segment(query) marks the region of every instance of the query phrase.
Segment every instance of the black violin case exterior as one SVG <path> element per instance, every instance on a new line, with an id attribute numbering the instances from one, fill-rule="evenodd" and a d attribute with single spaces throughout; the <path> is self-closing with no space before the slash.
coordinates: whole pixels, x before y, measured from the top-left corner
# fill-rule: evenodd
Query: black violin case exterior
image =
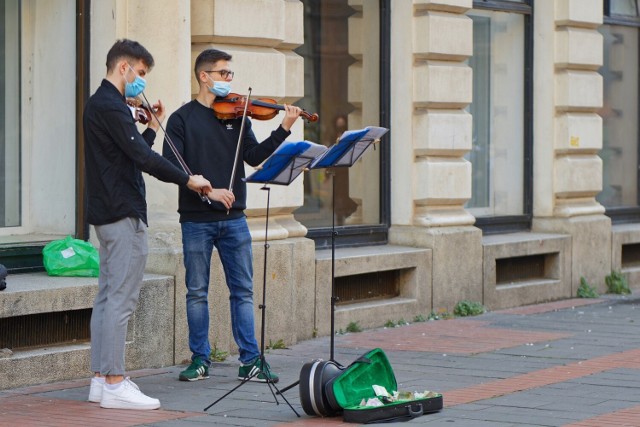
<path id="1" fill-rule="evenodd" d="M 327 361 L 320 359 L 315 360 L 304 364 L 300 374 L 299 385 L 300 399 L 304 412 L 309 415 L 315 415 L 323 417 L 329 417 L 338 415 L 342 412 L 342 408 L 336 405 L 331 406 L 327 398 L 326 389 L 330 380 L 341 374 L 345 368 L 332 361 Z"/>

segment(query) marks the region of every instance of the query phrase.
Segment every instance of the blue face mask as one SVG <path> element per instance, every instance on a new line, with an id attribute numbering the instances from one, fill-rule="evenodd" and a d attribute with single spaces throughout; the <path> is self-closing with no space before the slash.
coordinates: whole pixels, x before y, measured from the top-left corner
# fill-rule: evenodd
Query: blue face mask
<path id="1" fill-rule="evenodd" d="M 127 81 L 125 76 L 125 97 L 136 97 L 143 92 L 146 86 L 146 80 L 136 74 L 135 80 L 131 83 Z M 128 67 L 135 73 L 135 72 L 132 67 Z"/>
<path id="2" fill-rule="evenodd" d="M 219 97 L 226 97 L 230 92 L 231 86 L 229 82 L 225 81 L 214 81 L 210 78 L 213 82 L 213 86 L 208 88 L 210 92 Z"/>

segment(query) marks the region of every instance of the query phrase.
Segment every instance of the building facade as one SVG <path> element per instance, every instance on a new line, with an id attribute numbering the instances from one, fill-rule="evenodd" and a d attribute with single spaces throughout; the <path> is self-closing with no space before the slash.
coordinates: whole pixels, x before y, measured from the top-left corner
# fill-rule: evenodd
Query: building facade
<path id="1" fill-rule="evenodd" d="M 333 301 L 337 330 L 355 322 L 364 328 L 449 310 L 462 300 L 479 301 L 492 310 L 575 296 L 582 278 L 603 293 L 607 274 L 623 272 L 632 287 L 640 286 L 640 237 L 638 101 L 639 14 L 637 0 L 100 0 L 5 0 L 1 12 L 3 61 L 0 69 L 0 259 L 13 273 L 37 271 L 42 244 L 69 234 L 96 242 L 85 218 L 81 108 L 105 75 L 105 54 L 117 38 L 139 40 L 154 56 L 156 65 L 148 77 L 147 98 L 163 100 L 169 114 L 194 96 L 197 89 L 192 70 L 195 57 L 205 48 L 214 47 L 233 54 L 233 92 L 276 99 L 278 103 L 294 103 L 320 115 L 318 123 L 297 122 L 288 140 L 308 140 L 330 146 L 345 129 L 386 126 L 391 131 L 352 168 L 310 171 L 287 187 L 273 186 L 270 192 L 267 266 L 264 270 L 266 193 L 250 183 L 247 213 L 253 236 L 256 310 L 266 282 L 268 338 L 289 344 L 330 332 Z M 172 311 L 171 354 L 152 364 L 179 363 L 187 357 L 184 274 L 176 188 L 145 175 L 149 210 L 149 257 L 147 273 L 173 277 L 166 309 Z M 212 342 L 220 349 L 234 351 L 222 271 L 216 260 L 212 264 Z M 280 122 L 276 119 L 252 122 L 259 141 Z M 0 318 L 12 315 L 0 305 Z M 162 133 L 153 148 L 161 151 Z"/>

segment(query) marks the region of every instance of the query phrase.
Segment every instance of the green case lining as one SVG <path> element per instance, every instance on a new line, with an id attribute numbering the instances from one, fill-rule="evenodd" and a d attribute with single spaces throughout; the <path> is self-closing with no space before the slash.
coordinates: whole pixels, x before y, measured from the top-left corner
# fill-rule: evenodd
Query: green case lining
<path id="1" fill-rule="evenodd" d="M 342 408 L 353 408 L 358 407 L 363 399 L 367 399 L 376 396 L 372 387 L 373 384 L 385 387 L 389 393 L 397 390 L 397 382 L 389 361 L 384 352 L 380 348 L 376 348 L 367 353 L 352 364 L 341 374 L 333 381 L 332 388 L 335 399 Z"/>

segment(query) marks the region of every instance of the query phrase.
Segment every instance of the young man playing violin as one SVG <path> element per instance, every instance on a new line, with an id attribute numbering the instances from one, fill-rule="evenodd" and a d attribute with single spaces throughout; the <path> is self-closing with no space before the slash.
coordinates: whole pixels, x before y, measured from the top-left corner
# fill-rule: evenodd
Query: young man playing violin
<path id="1" fill-rule="evenodd" d="M 116 42 L 107 54 L 107 73 L 99 88 L 86 104 L 83 117 L 88 206 L 87 217 L 89 223 L 94 225 L 99 244 L 100 266 L 98 294 L 95 299 L 91 319 L 91 369 L 95 374 L 90 384 L 89 401 L 99 402 L 101 407 L 123 409 L 156 409 L 161 406 L 159 400 L 147 396 L 125 375 L 125 343 L 128 321 L 137 304 L 147 257 L 147 210 L 145 198 L 145 187 L 141 171 L 146 172 L 163 181 L 178 184 L 195 199 L 200 200 L 194 192 L 206 194 L 211 191 L 211 183 L 199 175 L 190 176 L 151 149 L 159 124 L 165 114 L 162 102 L 157 103 L 157 117 L 141 135 L 124 98 L 138 96 L 145 87 L 144 77 L 154 65 L 153 57 L 143 46 L 134 41 L 124 39 Z"/>
<path id="2" fill-rule="evenodd" d="M 214 246 L 218 250 L 230 296 L 231 325 L 234 338 L 239 350 L 239 380 L 248 379 L 263 382 L 277 382 L 279 377 L 266 366 L 261 366 L 260 354 L 254 330 L 253 275 L 251 238 L 244 212 L 246 205 L 246 187 L 243 161 L 252 166 L 259 166 L 290 134 L 290 128 L 303 111 L 298 107 L 285 105 L 285 114 L 281 124 L 259 144 L 251 128 L 251 120 L 246 118 L 243 138 L 232 191 L 228 190 L 234 165 L 242 118 L 224 120 L 216 117 L 211 106 L 217 97 L 227 97 L 234 74 L 230 67 L 231 55 L 215 49 L 206 49 L 196 57 L 194 72 L 200 88 L 197 97 L 174 112 L 168 120 L 167 133 L 189 166 L 209 180 L 213 187 L 211 205 L 205 205 L 190 198 L 182 187 L 179 191 L 179 209 L 187 287 L 186 306 L 192 364 L 178 376 L 182 381 L 194 381 L 209 378 L 210 357 L 208 292 L 212 251 Z M 165 142 L 162 155 L 176 163 L 175 157 Z"/>

